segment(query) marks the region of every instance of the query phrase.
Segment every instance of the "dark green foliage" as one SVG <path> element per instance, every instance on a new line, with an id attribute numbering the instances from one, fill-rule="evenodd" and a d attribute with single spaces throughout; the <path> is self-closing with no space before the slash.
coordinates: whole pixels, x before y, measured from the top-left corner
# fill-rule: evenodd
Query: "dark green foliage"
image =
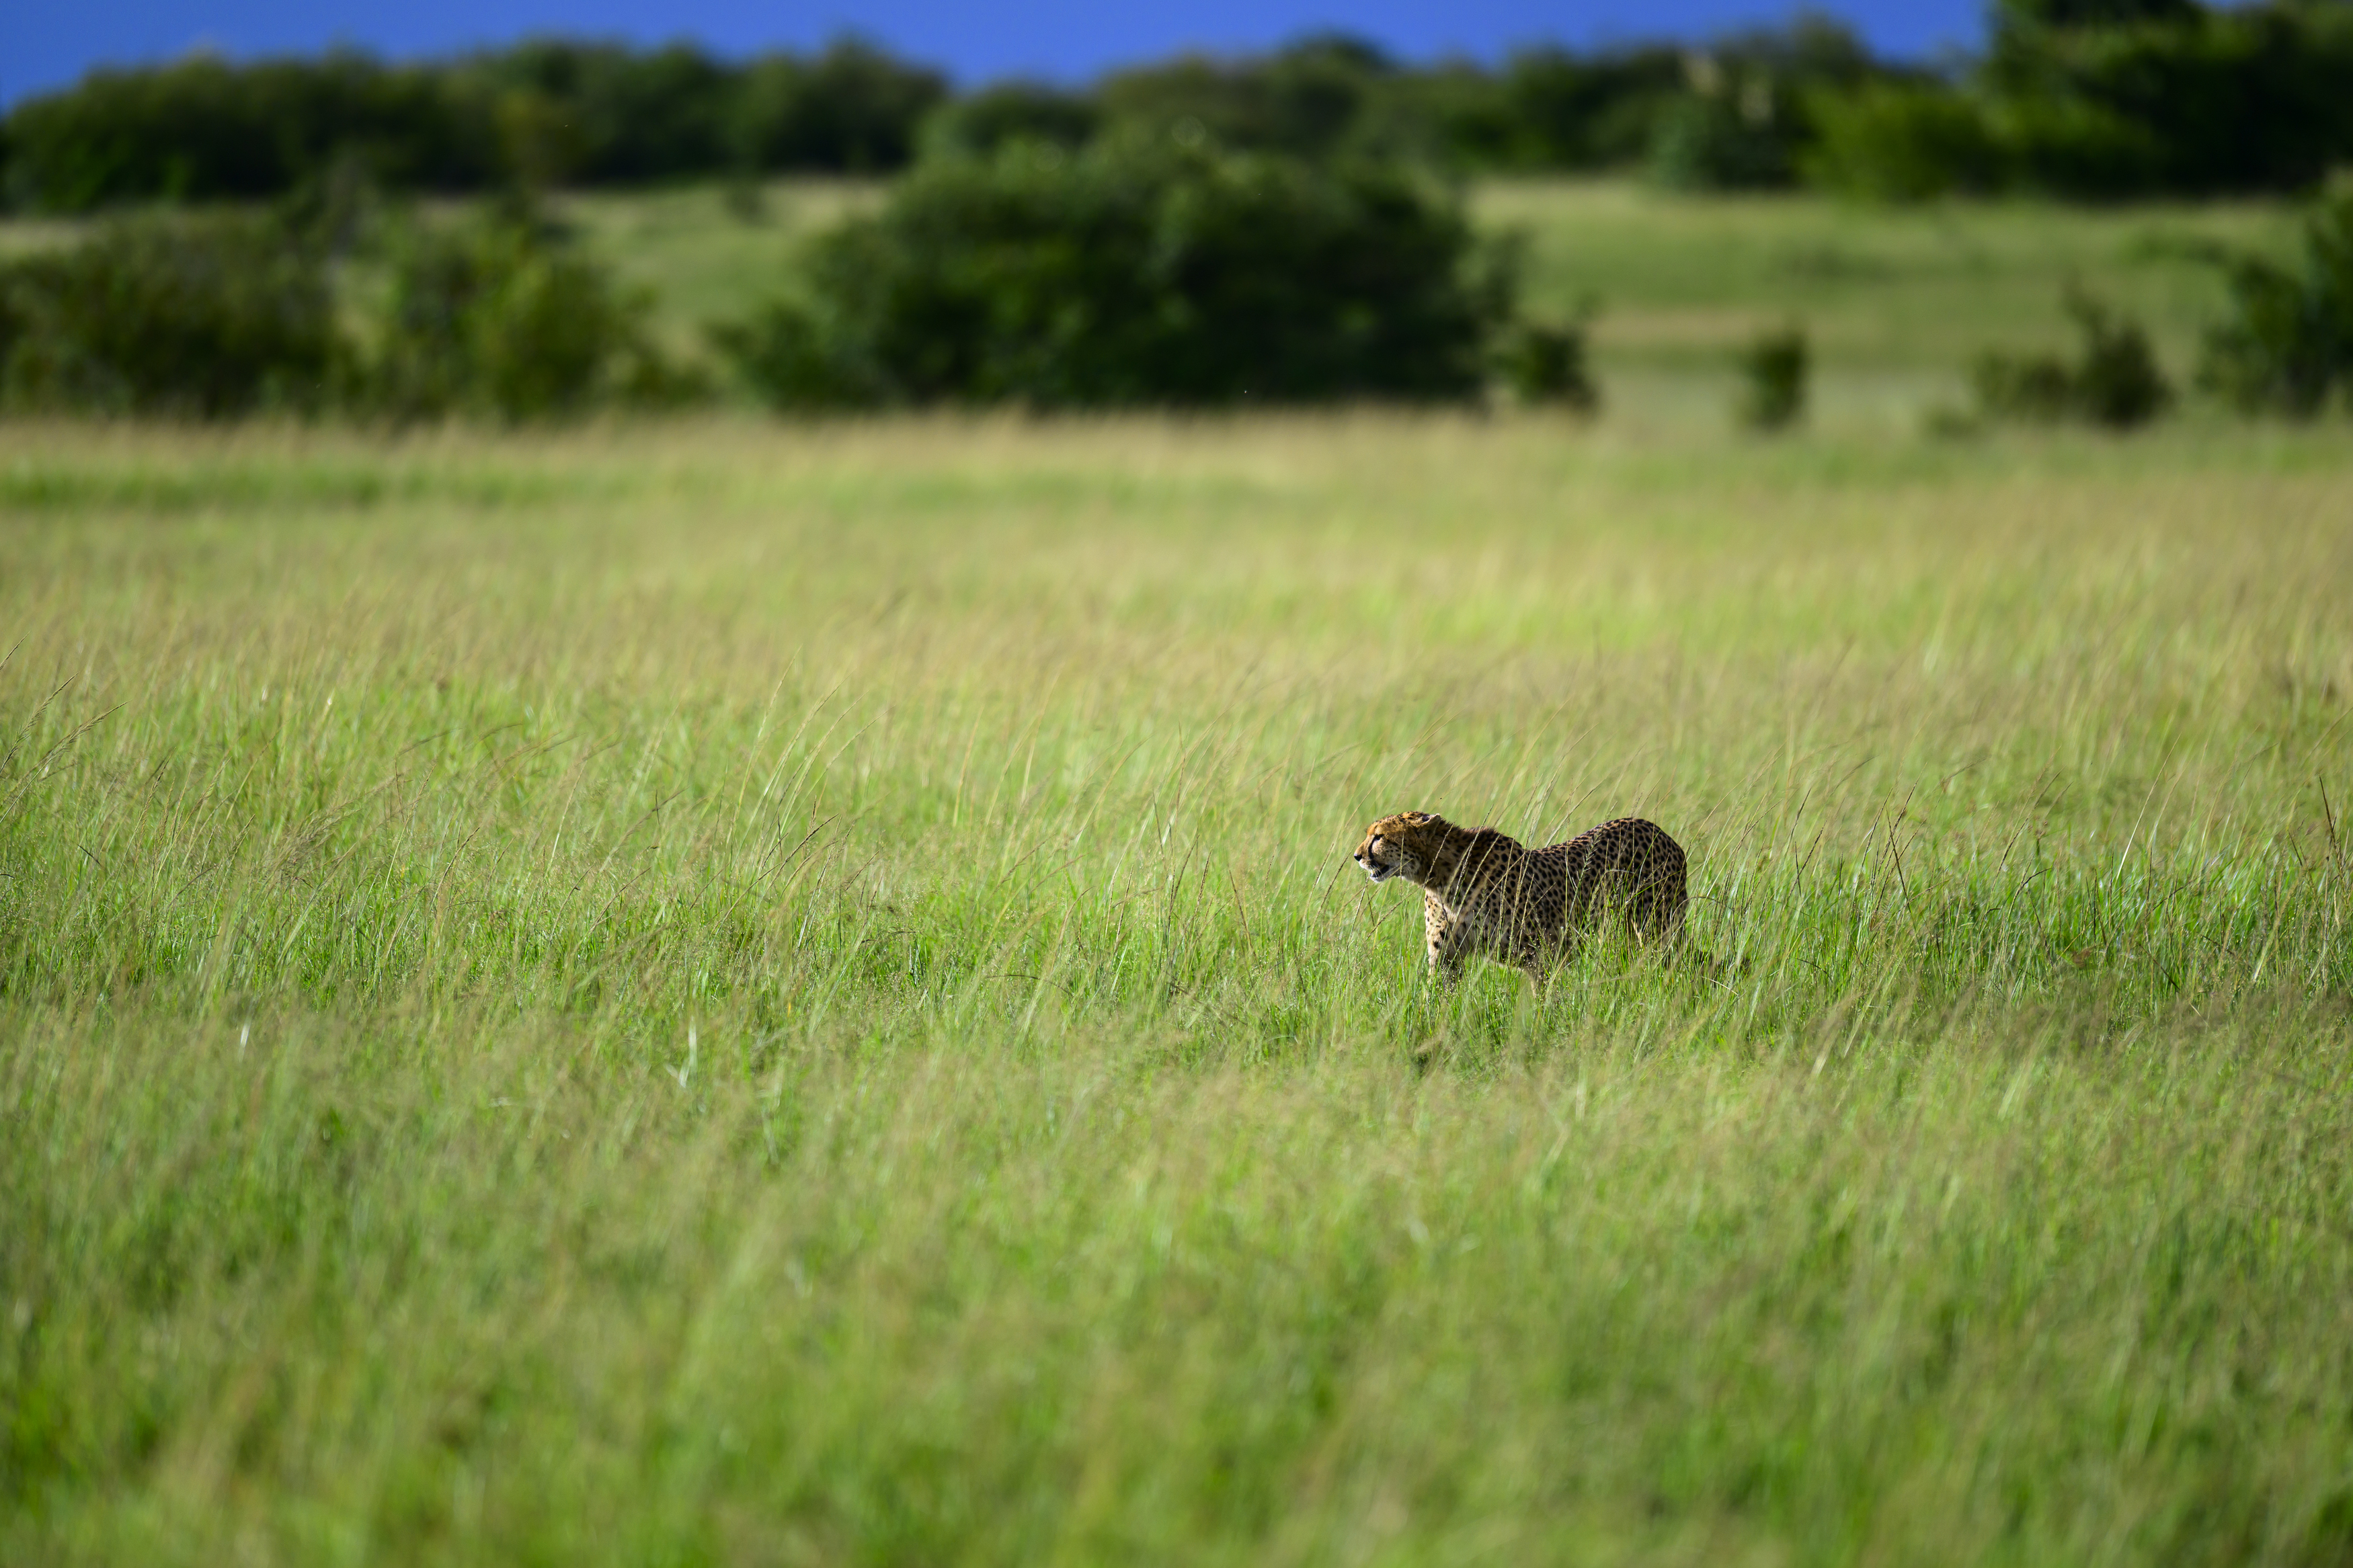
<path id="1" fill-rule="evenodd" d="M 2197 0 L 1997 0 L 1991 8 L 1998 40 L 2007 42 L 2054 30 L 2107 27 L 2145 23 L 2179 23 L 2193 19 L 2200 13 Z"/>
<path id="2" fill-rule="evenodd" d="M 1478 276 L 1462 213 L 1396 169 L 1353 163 L 1319 167 L 1296 159 L 1179 146 L 1172 138 L 1130 133 L 1066 158 L 1017 143 L 993 161 L 958 160 L 918 169 L 877 216 L 851 220 L 818 241 L 807 259 L 807 297 L 718 332 L 717 341 L 765 398 L 780 406 L 1017 402 L 1041 406 L 1280 403 L 1338 398 L 1456 399 L 1479 391 L 1487 334 L 1508 313 L 1509 279 L 1501 269 Z"/>
<path id="3" fill-rule="evenodd" d="M 2065 305 L 2082 337 L 2078 355 L 2073 362 L 2055 354 L 2014 355 L 1989 352 L 1972 366 L 1972 380 L 1981 411 L 1989 417 L 2035 422 L 2083 421 L 2118 430 L 2137 427 L 2158 417 L 2173 402 L 2173 393 L 2158 364 L 2145 331 L 2134 321 L 2115 312 L 2081 289 L 2070 289 Z"/>
<path id="4" fill-rule="evenodd" d="M 793 171 L 882 174 L 908 164 L 920 148 L 982 157 L 1016 140 L 1077 147 L 1113 129 L 1304 158 L 1404 157 L 1455 171 L 1646 167 L 1662 183 L 1686 189 L 1770 187 L 1805 179 L 1878 198 L 2009 190 L 2099 198 L 2306 188 L 2353 153 L 2353 5 L 2295 0 L 2209 7 L 2186 0 L 2018 0 L 1999 8 L 1991 49 L 1964 79 L 1947 80 L 1874 62 L 1849 30 L 1818 16 L 1721 38 L 1696 54 L 1665 47 L 1523 49 L 1494 69 L 1459 60 L 1410 68 L 1348 35 L 1314 35 L 1261 56 L 1190 57 L 1113 74 L 1084 92 L 1006 82 L 951 102 L 944 79 L 850 38 L 811 57 L 776 53 L 737 64 L 679 45 L 646 51 L 609 43 L 544 39 L 437 64 L 393 68 L 355 52 L 235 66 L 208 57 L 147 69 L 96 72 L 72 89 L 24 100 L 0 124 L 7 197 L 19 207 L 71 212 L 124 201 L 282 194 L 353 163 L 391 188 L 462 190 L 499 184 L 617 184 Z"/>
<path id="5" fill-rule="evenodd" d="M 222 418 L 259 411 L 333 409 L 400 420 L 473 414 L 517 422 L 568 416 L 604 403 L 675 404 L 702 390 L 654 350 L 644 331 L 648 300 L 620 289 L 604 268 L 511 208 L 453 228 L 405 224 L 362 247 L 385 273 L 382 289 L 364 289 L 360 330 L 350 333 L 338 320 L 324 243 L 339 224 L 331 206 L 303 221 L 238 215 L 151 217 L 108 222 L 78 247 L 32 256 L 0 268 L 0 404 L 14 410 Z"/>
<path id="6" fill-rule="evenodd" d="M 2120 198 L 2152 194 L 2162 187 L 2165 149 L 2150 128 L 2092 99 L 2078 95 L 2024 96 L 1995 103 L 1989 114 L 2010 189 L 2052 197 Z"/>
<path id="7" fill-rule="evenodd" d="M 2173 392 L 2158 365 L 2147 333 L 2137 321 L 2111 312 L 2089 296 L 2077 291 L 2070 300 L 2070 309 L 2082 334 L 2082 353 L 2073 374 L 2080 411 L 2090 422 L 2117 429 L 2137 427 L 2158 417 L 2173 403 Z"/>
<path id="8" fill-rule="evenodd" d="M 737 67 L 681 45 L 642 52 L 614 44 L 541 39 L 438 65 L 394 68 L 355 52 L 235 65 L 209 57 L 144 69 L 94 72 L 73 88 L 24 100 L 5 119 L 7 199 L 20 207 L 72 213 L 133 200 L 254 197 L 286 193 L 353 163 L 391 188 L 460 190 L 500 184 L 634 184 L 743 170 L 892 171 L 912 157 L 917 125 L 946 96 L 943 79 L 849 41 L 811 58 L 773 54 Z"/>
<path id="9" fill-rule="evenodd" d="M 1311 159 L 1359 155 L 1404 156 L 1462 169 L 1592 169 L 1636 163 L 1651 148 L 1656 115 L 1684 89 L 1683 55 L 1674 48 L 1652 47 L 1580 55 L 1548 46 L 1519 51 L 1497 72 L 1454 60 L 1419 69 L 1403 67 L 1366 43 L 1342 35 L 1320 35 L 1265 56 L 1220 58 L 1198 56 L 1111 76 L 1096 90 L 1107 123 L 1213 141 L 1229 148 L 1280 152 Z"/>
<path id="10" fill-rule="evenodd" d="M 0 401 L 11 408 L 218 418 L 266 408 L 311 408 L 324 397 L 339 355 L 332 305 L 323 258 L 271 220 L 237 215 L 117 221 L 74 247 L 17 260 L 0 270 Z"/>
<path id="11" fill-rule="evenodd" d="M 2052 33 L 1999 47 L 1988 71 L 1990 82 L 2012 100 L 2072 108 L 2091 142 L 2084 168 L 2071 168 L 2025 145 L 2025 169 L 2048 188 L 2072 194 L 2130 194 L 2141 190 L 2200 192 L 2296 188 L 2309 184 L 2353 151 L 2353 12 L 2343 6 L 2276 4 L 2239 10 L 2194 13 L 2176 19 Z"/>
<path id="12" fill-rule="evenodd" d="M 2069 364 L 2058 353 L 2012 354 L 1989 351 L 1979 356 L 1971 368 L 1971 383 L 1979 410 L 1987 416 L 2027 422 L 2050 423 L 2070 418 L 2075 411 L 2074 380 Z"/>
<path id="13" fill-rule="evenodd" d="M 1804 329 L 1793 324 L 1759 333 L 1738 356 L 1743 387 L 1736 413 L 1742 426 L 1759 432 L 1774 432 L 1787 428 L 1802 417 L 1807 405 L 1810 368 L 1810 347 Z"/>
<path id="14" fill-rule="evenodd" d="M 1785 186 L 1794 182 L 1799 153 L 1813 137 L 1805 105 L 1811 95 L 1825 87 L 1847 87 L 1875 78 L 1877 71 L 1859 41 L 1844 26 L 1818 16 L 1802 16 L 1788 26 L 1732 35 L 1705 53 L 1691 55 L 1683 62 L 1686 90 L 1662 106 L 1651 121 L 1649 160 L 1652 178 L 1672 188 L 1704 190 Z"/>
<path id="15" fill-rule="evenodd" d="M 1531 405 L 1555 405 L 1586 416 L 1599 411 L 1601 396 L 1590 373 L 1585 319 L 1570 322 L 1524 322 L 1506 334 L 1497 357 L 1502 382 L 1521 403 Z"/>
<path id="16" fill-rule="evenodd" d="M 1591 169 L 1630 164 L 1643 157 L 1651 144 L 1653 117 L 1685 88 L 1685 72 L 1681 52 L 1662 47 L 1581 57 L 1554 47 L 1523 51 L 1507 61 L 1498 87 L 1504 110 L 1498 129 L 1481 141 L 1458 142 L 1465 151 L 1504 167 Z"/>
<path id="17" fill-rule="evenodd" d="M 1776 124 L 1772 88 L 1752 84 L 1737 100 L 1719 94 L 1686 94 L 1668 103 L 1654 121 L 1649 170 L 1654 181 L 1671 189 L 1697 190 L 1765 188 L 1789 184 L 1794 173 L 1788 139 Z"/>
<path id="18" fill-rule="evenodd" d="M 1396 68 L 1376 47 L 1344 35 L 1311 37 L 1266 57 L 1229 61 L 1198 56 L 1110 76 L 1097 90 L 1107 120 L 1111 124 L 1187 139 L 1199 134 L 1229 149 L 1269 151 L 1313 159 L 1356 146 L 1380 87 Z"/>
<path id="19" fill-rule="evenodd" d="M 1032 81 L 1002 82 L 949 102 L 934 112 L 923 128 L 925 150 L 935 154 L 991 156 L 1011 142 L 1047 142 L 1066 149 L 1081 146 L 1095 135 L 1103 117 L 1093 98 Z"/>
<path id="20" fill-rule="evenodd" d="M 1820 95 L 1811 106 L 1821 137 L 1808 166 L 1825 184 L 1873 195 L 1905 197 L 1996 188 L 2095 198 L 2306 188 L 2353 152 L 2353 7 L 2285 0 L 2211 11 L 2180 3 L 2057 3 L 2005 6 L 1992 53 L 1967 87 L 1862 85 Z"/>
<path id="21" fill-rule="evenodd" d="M 411 185 L 451 187 L 481 184 L 495 172 L 496 147 L 484 121 L 466 115 L 441 75 L 427 69 L 390 68 L 363 56 L 338 52 L 315 60 L 269 60 L 239 67 L 206 56 L 144 70 L 97 70 L 70 89 L 25 100 L 7 115 L 9 198 L 16 205 L 56 211 L 83 211 L 107 204 L 159 197 L 191 200 L 269 195 L 320 177 L 340 158 L 357 158 L 385 181 Z"/>
<path id="22" fill-rule="evenodd" d="M 601 401 L 676 402 L 690 392 L 650 346 L 644 327 L 649 300 L 622 289 L 603 267 L 567 247 L 528 216 L 503 212 L 455 229 L 406 226 L 389 245 L 390 283 L 346 395 L 364 412 L 401 420 L 470 413 L 522 422 L 575 415 Z"/>
<path id="23" fill-rule="evenodd" d="M 1813 95 L 1808 108 L 1817 138 L 1800 163 L 1810 184 L 1879 200 L 1911 201 L 1954 193 L 1989 193 L 2009 184 L 2009 155 L 1979 104 L 1968 96 L 1936 83 L 1876 81 L 1843 90 L 1823 90 Z"/>
<path id="24" fill-rule="evenodd" d="M 747 320 L 713 324 L 709 334 L 712 346 L 733 365 L 744 382 L 762 401 L 778 411 L 802 412 L 870 405 L 883 401 L 887 389 L 879 375 L 853 359 L 847 333 L 799 301 L 778 299 Z"/>
<path id="25" fill-rule="evenodd" d="M 861 42 L 842 39 L 814 58 L 771 53 L 753 62 L 743 76 L 734 153 L 744 165 L 762 171 L 804 170 L 866 174 L 893 171 L 913 156 L 919 126 L 946 97 L 945 80 L 936 73 L 903 64 Z"/>
<path id="26" fill-rule="evenodd" d="M 461 64 L 451 75 L 452 95 L 470 106 L 488 105 L 507 169 L 532 184 L 638 184 L 702 174 L 723 166 L 730 146 L 737 73 L 698 50 L 680 44 L 642 53 L 617 44 L 534 38 L 501 53 L 480 56 Z"/>
<path id="27" fill-rule="evenodd" d="M 2244 410 L 2277 412 L 2301 417 L 2317 413 L 2333 392 L 2353 391 L 2353 193 L 2340 193 L 2319 206 L 2306 221 L 2301 268 L 2284 267 L 2251 255 L 2226 261 L 2232 313 L 2208 336 L 2200 381 Z"/>

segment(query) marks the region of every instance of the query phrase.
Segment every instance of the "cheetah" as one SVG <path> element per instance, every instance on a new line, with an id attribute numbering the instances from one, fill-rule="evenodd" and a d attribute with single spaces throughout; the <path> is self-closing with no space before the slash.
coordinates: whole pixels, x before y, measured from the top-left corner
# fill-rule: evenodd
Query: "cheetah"
<path id="1" fill-rule="evenodd" d="M 1623 913 L 1636 937 L 1645 942 L 1680 939 L 1687 900 L 1685 852 L 1666 832 L 1647 820 L 1625 816 L 1596 826 L 1568 841 L 1533 851 L 1494 828 L 1465 829 L 1432 814 L 1409 810 L 1374 822 L 1353 858 L 1375 883 L 1398 876 L 1423 888 L 1428 964 L 1431 972 L 1451 982 L 1459 977 L 1465 959 L 1475 954 L 1519 966 L 1539 984 L 1574 954 L 1578 941 L 1611 913 Z"/>

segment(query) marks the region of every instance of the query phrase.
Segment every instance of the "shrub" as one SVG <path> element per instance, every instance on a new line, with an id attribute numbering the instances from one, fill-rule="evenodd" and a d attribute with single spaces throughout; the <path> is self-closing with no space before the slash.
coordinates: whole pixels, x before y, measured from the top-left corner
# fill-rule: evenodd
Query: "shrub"
<path id="1" fill-rule="evenodd" d="M 2058 197 L 2114 199 L 2151 195 L 2164 185 L 2165 150 L 2159 138 L 2144 123 L 2081 96 L 2035 95 L 1993 100 L 1988 110 L 1989 122 L 2001 150 L 2001 161 L 2010 188 Z"/>
<path id="2" fill-rule="evenodd" d="M 1555 405 L 1586 416 L 1599 411 L 1601 398 L 1589 369 L 1585 317 L 1570 321 L 1521 323 L 1504 337 L 1497 367 L 1504 385 L 1521 403 L 1530 405 Z"/>
<path id="3" fill-rule="evenodd" d="M 731 117 L 737 73 L 694 48 L 680 44 L 643 52 L 615 44 L 536 37 L 505 50 L 475 56 L 447 69 L 452 89 L 498 129 L 502 173 L 533 186 L 575 181 L 589 184 L 639 184 L 708 173 L 724 166 L 730 150 Z"/>
<path id="4" fill-rule="evenodd" d="M 2025 169 L 2042 187 L 2084 195 L 2129 195 L 2143 189 L 2212 192 L 2292 188 L 2308 184 L 2353 151 L 2353 107 L 2342 87 L 2353 67 L 2353 16 L 2343 5 L 2278 3 L 2210 9 L 2181 0 L 2178 4 L 2067 5 L 2018 8 L 2003 19 L 1984 79 L 1991 90 L 2019 105 L 2044 154 L 2027 145 Z"/>
<path id="5" fill-rule="evenodd" d="M 2227 260 L 2232 314 L 2208 334 L 2200 381 L 2246 412 L 2273 411 L 2304 418 L 2318 412 L 2333 391 L 2353 391 L 2353 192 L 2341 192 L 2319 205 L 2305 223 L 2302 267 L 2290 268 L 2251 255 Z"/>
<path id="6" fill-rule="evenodd" d="M 742 170 L 890 171 L 909 161 L 919 123 L 946 95 L 942 78 L 849 41 L 812 58 L 774 54 L 740 67 L 679 44 L 645 51 L 608 43 L 535 38 L 511 48 L 418 66 L 389 67 L 355 51 L 237 65 L 206 55 L 153 68 L 94 71 L 71 88 L 23 100 L 2 123 L 7 198 L 17 206 L 75 212 L 127 201 L 269 197 L 318 180 L 338 163 L 355 163 L 390 188 L 480 189 L 503 182 L 640 183 Z"/>
<path id="7" fill-rule="evenodd" d="M 323 258 L 272 219 L 239 216 L 113 221 L 73 248 L 22 258 L 0 269 L 0 400 L 14 408 L 219 418 L 263 408 L 308 408 L 323 398 L 339 359 L 334 314 Z"/>
<path id="8" fill-rule="evenodd" d="M 1736 412 L 1741 425 L 1760 432 L 1775 432 L 1791 426 L 1803 415 L 1807 402 L 1810 365 L 1809 343 L 1803 330 L 1794 324 L 1760 333 L 1738 356 L 1743 386 Z"/>
<path id="9" fill-rule="evenodd" d="M 1504 67 L 1502 87 L 1517 132 L 1502 144 L 1514 148 L 1507 162 L 1516 166 L 1588 169 L 1635 163 L 1651 146 L 1651 122 L 1662 107 L 1684 89 L 1685 74 L 1682 55 L 1670 47 L 1651 47 L 1581 57 L 1557 47 L 1535 47 L 1514 54 Z"/>
<path id="10" fill-rule="evenodd" d="M 2203 6 L 2188 0 L 2020 0 L 1999 7 L 1994 47 L 1964 92 L 1931 84 L 1875 83 L 1820 95 L 1812 104 L 1820 142 L 1803 162 L 1808 177 L 1832 188 L 1905 200 L 1956 190 L 2001 188 L 2102 200 L 2161 193 L 2207 194 L 2303 188 L 2353 156 L 2353 96 L 2343 89 L 2353 70 L 2353 6 L 2272 0 L 2239 6 Z"/>
<path id="11" fill-rule="evenodd" d="M 1805 104 L 1815 92 L 1831 86 L 1850 86 L 1873 77 L 1876 68 L 1857 37 L 1842 26 L 1821 16 L 1802 15 L 1787 26 L 1756 29 L 1726 36 L 1707 51 L 1690 55 L 1683 61 L 1686 91 L 1668 102 L 1654 118 L 1649 152 L 1651 173 L 1669 187 L 1701 190 L 1772 187 L 1792 184 L 1799 155 L 1813 135 Z"/>
<path id="12" fill-rule="evenodd" d="M 408 184 L 476 184 L 494 172 L 496 147 L 437 71 L 422 68 L 389 68 L 362 55 L 337 52 L 316 60 L 267 60 L 241 67 L 205 56 L 147 70 L 95 71 L 71 89 L 26 100 L 8 114 L 8 194 L 16 205 L 69 213 L 147 198 L 201 200 L 271 195 L 320 177 L 339 159 L 357 159 L 385 181 Z"/>
<path id="13" fill-rule="evenodd" d="M 1278 153 L 1314 160 L 1360 150 L 1365 121 L 1396 68 L 1377 47 L 1342 34 L 1312 35 L 1268 56 L 1229 61 L 1197 56 L 1111 75 L 1098 91 L 1107 120 L 1149 137 L 1196 132 L 1227 149 Z"/>
<path id="14" fill-rule="evenodd" d="M 2007 157 L 1978 101 L 1945 85 L 1882 81 L 1843 89 L 1823 89 L 1811 96 L 1809 106 L 1817 141 L 1799 162 L 1808 182 L 1827 189 L 1878 200 L 1914 201 L 1957 192 L 1989 192 L 2007 184 Z"/>
<path id="15" fill-rule="evenodd" d="M 1667 188 L 1696 191 L 1767 188 L 1790 184 L 1793 169 L 1788 139 L 1774 122 L 1772 90 L 1768 84 L 1746 90 L 1745 101 L 1717 94 L 1687 93 L 1668 102 L 1654 120 L 1648 170 L 1652 179 Z"/>
<path id="16" fill-rule="evenodd" d="M 431 418 L 456 413 L 485 413 L 511 422 L 573 416 L 601 401 L 672 402 L 691 395 L 691 384 L 664 363 L 645 334 L 649 299 L 619 288 L 603 267 L 568 248 L 530 217 L 506 211 L 448 231 L 409 225 L 390 245 L 388 286 L 346 392 L 358 409 L 398 419 Z"/>
<path id="17" fill-rule="evenodd" d="M 715 341 L 763 395 L 778 405 L 1014 402 L 1047 406 L 1288 402 L 1351 397 L 1451 400 L 1479 392 L 1489 331 L 1508 313 L 1509 269 L 1479 269 L 1463 214 L 1398 169 L 1348 163 L 1321 169 L 1293 159 L 1178 146 L 1166 137 L 1111 137 L 1074 156 L 1040 156 L 1036 144 L 1016 143 L 992 161 L 958 160 L 921 167 L 900 184 L 880 214 L 853 219 L 816 241 L 806 261 L 807 294 L 715 333 Z"/>
<path id="18" fill-rule="evenodd" d="M 1071 150 L 1090 141 L 1100 127 L 1103 114 L 1092 98 L 1033 82 L 1013 81 L 998 84 L 946 103 L 934 112 L 923 126 L 922 142 L 927 155 L 993 156 L 1015 142 L 1043 142 Z"/>
<path id="19" fill-rule="evenodd" d="M 923 121 L 946 99 L 946 83 L 937 73 L 902 63 L 861 42 L 845 38 L 813 58 L 776 53 L 755 59 L 745 70 L 733 134 L 735 157 L 743 167 L 763 171 L 806 170 L 857 174 L 884 173 L 901 168 L 912 161 Z"/>
<path id="20" fill-rule="evenodd" d="M 2079 357 L 2072 363 L 2058 355 L 1982 354 L 1972 369 L 1972 379 L 1979 408 L 1987 417 L 2035 421 L 2078 419 L 2116 429 L 2131 429 L 2153 420 L 2171 404 L 2173 395 L 2161 372 L 2144 330 L 2136 321 L 2115 313 L 2081 289 L 2070 289 L 2065 305 L 2082 337 Z"/>

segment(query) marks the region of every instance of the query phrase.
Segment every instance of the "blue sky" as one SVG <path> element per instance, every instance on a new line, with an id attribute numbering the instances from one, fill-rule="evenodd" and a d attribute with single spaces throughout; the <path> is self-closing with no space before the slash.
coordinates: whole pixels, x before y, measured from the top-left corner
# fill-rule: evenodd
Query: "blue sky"
<path id="1" fill-rule="evenodd" d="M 807 47 L 843 30 L 857 30 L 906 55 L 943 67 L 965 83 L 1018 72 L 1080 79 L 1108 67 L 1187 49 L 1240 50 L 1263 47 L 1311 28 L 1339 26 L 1372 37 L 1409 59 L 1458 51 L 1489 58 L 1516 44 L 1551 38 L 1579 45 L 1637 37 L 1692 37 L 1741 24 L 1786 18 L 1790 5 L 1725 0 L 1588 0 L 1545 5 L 1527 0 L 1459 0 L 1445 5 L 1390 0 L 1187 0 L 1182 5 L 1115 5 L 1076 0 L 1010 0 L 987 6 L 915 0 L 758 4 L 755 0 L 412 0 L 397 5 L 311 0 L 0 0 L 0 100 L 68 83 L 94 65 L 157 61 L 207 45 L 231 56 L 312 51 L 341 41 L 396 57 L 443 53 L 539 31 L 659 40 L 686 37 L 729 54 L 777 46 Z M 1826 7 L 1851 19 L 1882 52 L 1922 58 L 1979 35 L 1982 0 L 1865 0 Z"/>

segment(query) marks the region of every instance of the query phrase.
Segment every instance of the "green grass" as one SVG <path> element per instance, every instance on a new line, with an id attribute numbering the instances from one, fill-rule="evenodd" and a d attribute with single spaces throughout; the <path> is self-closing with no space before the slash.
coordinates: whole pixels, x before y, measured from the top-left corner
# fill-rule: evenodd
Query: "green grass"
<path id="1" fill-rule="evenodd" d="M 2186 374 L 2204 330 L 2224 308 L 2221 271 L 2206 259 L 2215 247 L 2277 252 L 2293 247 L 2293 215 L 2278 204 L 2147 205 L 2078 209 L 2025 202 L 1931 204 L 1912 208 L 1856 205 L 1791 195 L 1690 200 L 1623 184 L 1487 186 L 1477 194 L 1475 209 L 1484 222 L 1531 235 L 1530 302 L 1558 311 L 1589 296 L 1602 307 L 1597 331 L 1606 367 L 1719 368 L 1729 351 L 1758 330 L 1794 318 L 1809 326 L 1825 368 L 1858 375 L 1954 374 L 1981 348 L 2042 349 L 2071 341 L 2061 300 L 2063 283 L 2074 279 L 2145 321 L 2169 366 Z"/>
<path id="2" fill-rule="evenodd" d="M 2353 465 L 2340 430 L 2181 426 L 2162 441 L 1665 438 L 1640 425 L 1353 415 L 1251 421 L 699 422 L 522 437 L 0 427 L 0 1556 L 5 1562 L 1695 1562 L 2343 1563 L 2353 1551 L 2353 937 L 2342 811 L 2353 795 Z M 1447 994 L 1419 977 L 1418 903 L 1346 863 L 1366 820 L 1412 805 L 1547 840 L 1620 812 L 1652 816 L 1687 845 L 1713 977 L 1603 942 L 1541 992 L 1492 966 Z"/>

